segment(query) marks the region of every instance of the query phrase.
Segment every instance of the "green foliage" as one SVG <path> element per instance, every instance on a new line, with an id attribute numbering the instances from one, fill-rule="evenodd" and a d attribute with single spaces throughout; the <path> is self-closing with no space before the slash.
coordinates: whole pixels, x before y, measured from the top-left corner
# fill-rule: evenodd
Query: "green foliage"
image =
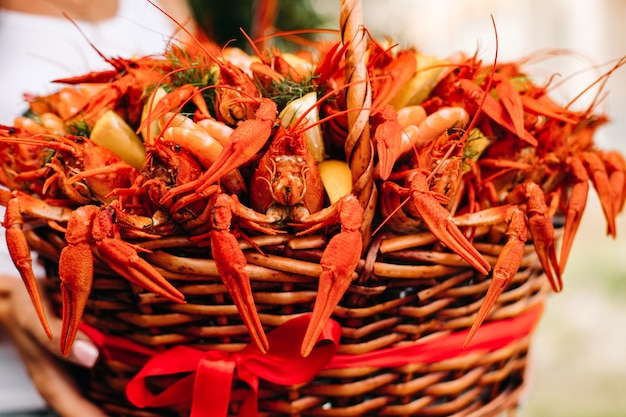
<path id="1" fill-rule="evenodd" d="M 214 84 L 218 78 L 219 72 L 216 67 L 203 60 L 203 55 L 192 57 L 186 50 L 177 48 L 174 50 L 168 50 L 165 55 L 171 64 L 174 71 L 169 74 L 172 81 L 169 86 L 164 86 L 168 91 L 177 87 L 185 85 L 192 85 L 202 87 Z"/>
<path id="2" fill-rule="evenodd" d="M 80 136 L 89 137 L 91 132 L 85 120 L 80 120 L 69 123 L 67 126 L 68 132 L 76 136 Z"/>
<path id="3" fill-rule="evenodd" d="M 243 37 L 240 28 L 249 33 L 251 28 L 252 16 L 252 2 L 249 0 L 189 0 L 193 12 L 199 24 L 211 39 L 221 45 L 223 45 L 234 39 L 239 39 L 235 42 L 235 46 L 241 47 L 245 44 L 241 40 Z"/>
<path id="4" fill-rule="evenodd" d="M 259 84 L 259 88 L 263 96 L 272 99 L 277 105 L 279 111 L 285 108 L 287 104 L 293 100 L 300 98 L 313 91 L 317 91 L 319 96 L 323 95 L 323 92 L 318 91 L 318 87 L 312 82 L 314 78 L 310 77 L 305 77 L 299 82 L 286 79 L 280 82 L 273 82 L 266 88 Z"/>
<path id="5" fill-rule="evenodd" d="M 173 70 L 168 73 L 170 80 L 169 84 L 163 84 L 162 87 L 168 92 L 172 91 L 179 87 L 187 85 L 192 85 L 200 88 L 215 85 L 219 78 L 219 70 L 217 66 L 210 63 L 205 55 L 201 54 L 194 57 L 186 50 L 174 46 L 165 52 L 165 56 L 171 64 Z M 202 89 L 202 95 L 208 107 L 209 111 L 213 111 L 215 99 L 215 90 L 211 88 Z M 194 108 L 193 104 L 189 103 L 186 108 L 182 109 L 181 113 L 185 114 L 189 113 L 193 113 Z"/>
<path id="6" fill-rule="evenodd" d="M 252 31 L 252 25 L 257 1 L 247 0 L 189 0 L 196 19 L 208 36 L 220 45 L 229 44 L 249 51 L 249 45 L 241 31 L 242 29 L 249 35 Z M 324 21 L 311 6 L 308 0 L 279 1 L 275 25 L 279 31 L 319 28 Z M 285 45 L 276 45 L 282 49 Z"/>

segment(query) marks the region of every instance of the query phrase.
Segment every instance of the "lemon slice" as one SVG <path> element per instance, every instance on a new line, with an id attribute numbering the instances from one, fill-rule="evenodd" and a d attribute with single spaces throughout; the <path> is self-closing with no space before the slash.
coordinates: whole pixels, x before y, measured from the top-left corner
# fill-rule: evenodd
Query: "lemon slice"
<path id="1" fill-rule="evenodd" d="M 90 139 L 95 143 L 106 148 L 117 155 L 124 161 L 138 170 L 142 168 L 145 158 L 145 148 L 140 138 L 134 131 L 116 112 L 109 110 L 97 121 L 91 133 Z"/>
<path id="2" fill-rule="evenodd" d="M 418 54 L 416 55 L 417 65 L 416 72 L 412 78 L 394 97 L 390 103 L 397 109 L 410 105 L 416 105 L 422 103 L 428 96 L 435 86 L 437 81 L 445 66 L 449 62 L 440 59 L 434 56 Z"/>
<path id="3" fill-rule="evenodd" d="M 289 53 L 282 54 L 282 58 L 300 74 L 300 75 L 305 76 L 309 74 L 312 74 L 314 70 L 313 66 L 311 62 L 299 56 Z"/>
<path id="4" fill-rule="evenodd" d="M 352 174 L 349 166 L 345 161 L 335 160 L 325 160 L 317 164 L 322 182 L 327 193 L 328 194 L 330 203 L 333 204 L 341 198 L 351 193 L 352 189 Z"/>

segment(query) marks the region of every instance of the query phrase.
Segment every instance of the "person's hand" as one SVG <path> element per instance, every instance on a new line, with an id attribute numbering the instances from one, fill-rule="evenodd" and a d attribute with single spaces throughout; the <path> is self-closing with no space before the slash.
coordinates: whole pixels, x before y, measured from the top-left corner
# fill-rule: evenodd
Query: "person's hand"
<path id="1" fill-rule="evenodd" d="M 94 344 L 83 334 L 79 333 L 67 358 L 63 358 L 59 349 L 59 336 L 61 332 L 61 321 L 47 309 L 47 317 L 54 336 L 52 340 L 48 339 L 38 319 L 25 287 L 19 278 L 0 276 L 0 326 L 4 328 L 11 337 L 35 386 L 50 408 L 63 417 L 99 417 L 107 415 L 82 395 L 67 367 L 67 361 L 88 368 L 93 366 L 98 357 L 98 351 Z"/>

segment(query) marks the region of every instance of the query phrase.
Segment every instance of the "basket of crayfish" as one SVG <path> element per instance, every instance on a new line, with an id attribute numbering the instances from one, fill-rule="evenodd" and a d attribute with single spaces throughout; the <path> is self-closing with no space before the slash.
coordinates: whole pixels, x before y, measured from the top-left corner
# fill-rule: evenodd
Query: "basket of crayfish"
<path id="1" fill-rule="evenodd" d="M 589 111 L 575 111 L 556 102 L 514 63 L 484 63 L 475 55 L 438 60 L 409 49 L 398 51 L 373 39 L 363 27 L 360 2 L 344 1 L 341 10 L 341 38 L 298 53 L 259 51 L 255 59 L 235 48 L 214 46 L 206 42 L 170 45 L 162 57 L 111 60 L 112 71 L 55 81 L 66 84 L 57 93 L 31 99 L 29 112 L 1 131 L 0 201 L 6 208 L 7 243 L 46 330 L 50 332 L 30 264 L 29 249 L 38 253 L 48 269 L 47 290 L 63 321 L 60 350 L 67 355 L 79 328 L 101 347 L 101 357 L 87 380 L 86 394 L 111 415 L 164 416 L 192 415 L 343 416 L 371 415 L 418 416 L 489 416 L 516 409 L 523 391 L 529 346 L 548 293 L 562 291 L 562 275 L 591 184 L 597 190 L 611 235 L 615 235 L 615 218 L 626 200 L 623 156 L 596 148 L 592 134 L 607 118 Z"/>

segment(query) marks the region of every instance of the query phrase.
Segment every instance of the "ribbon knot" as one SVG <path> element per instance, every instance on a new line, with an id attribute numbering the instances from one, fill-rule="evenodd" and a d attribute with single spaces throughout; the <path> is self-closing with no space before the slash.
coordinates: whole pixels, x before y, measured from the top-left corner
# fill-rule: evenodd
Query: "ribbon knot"
<path id="1" fill-rule="evenodd" d="M 229 352 L 213 350 L 204 351 L 188 346 L 177 346 L 152 356 L 145 364 L 139 373 L 127 384 L 126 393 L 129 400 L 137 407 L 159 407 L 191 405 L 191 417 L 209 416 L 214 417 L 227 416 L 231 397 L 234 378 L 245 383 L 245 392 L 242 398 L 239 417 L 258 417 L 257 409 L 259 378 L 281 385 L 291 385 L 305 383 L 313 379 L 331 360 L 335 355 L 342 329 L 335 321 L 329 320 L 318 340 L 317 345 L 308 357 L 301 357 L 300 346 L 310 319 L 310 315 L 302 315 L 287 322 L 268 333 L 269 350 L 265 355 L 252 343 L 239 352 Z M 160 387 L 155 391 L 154 386 Z"/>

